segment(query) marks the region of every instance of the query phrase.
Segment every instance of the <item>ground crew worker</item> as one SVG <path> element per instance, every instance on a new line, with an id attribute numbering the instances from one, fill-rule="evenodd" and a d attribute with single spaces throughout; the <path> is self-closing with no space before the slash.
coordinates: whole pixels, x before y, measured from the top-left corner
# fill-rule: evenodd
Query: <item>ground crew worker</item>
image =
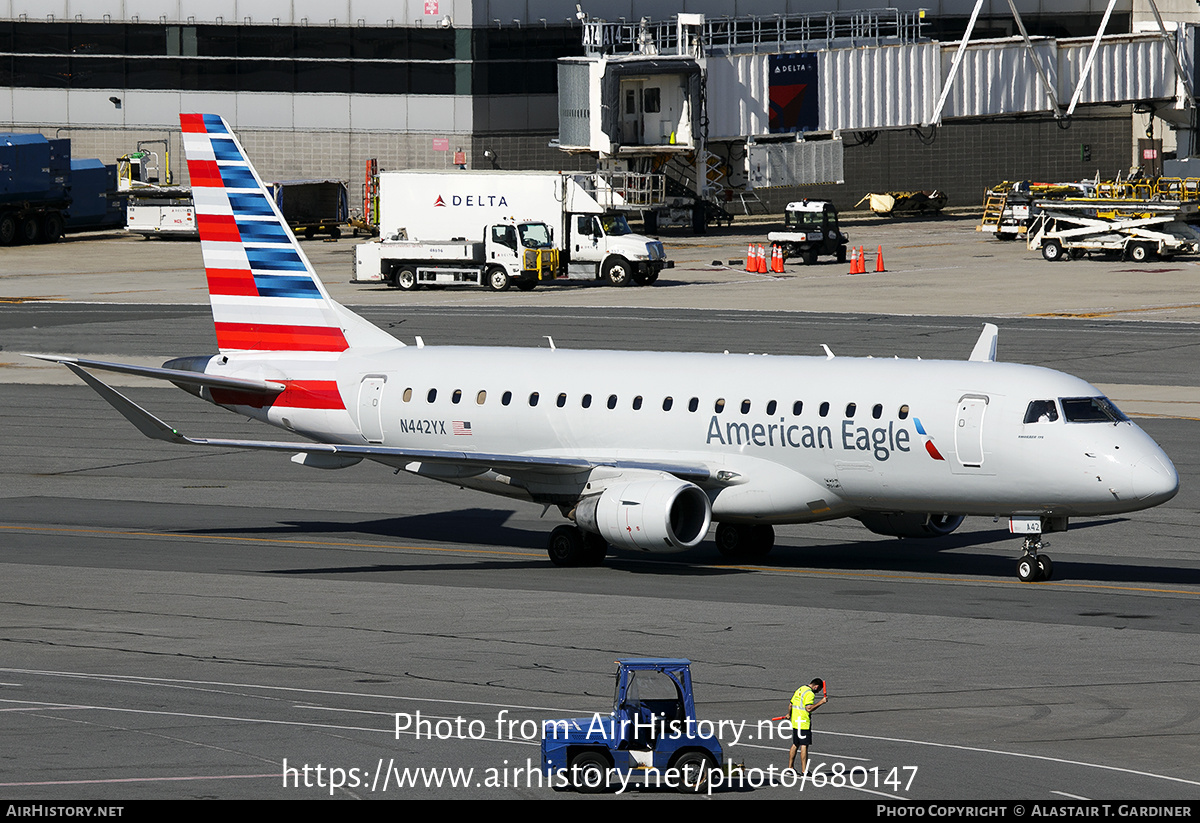
<path id="1" fill-rule="evenodd" d="M 824 692 L 825 687 L 823 679 L 815 678 L 808 684 L 797 689 L 791 698 L 788 717 L 792 727 L 793 742 L 789 752 L 788 769 L 794 770 L 794 760 L 799 750 L 801 763 L 801 773 L 806 773 L 808 748 L 812 743 L 812 735 L 810 713 L 826 703 L 828 699 L 827 693 L 817 702 L 815 693 Z"/>

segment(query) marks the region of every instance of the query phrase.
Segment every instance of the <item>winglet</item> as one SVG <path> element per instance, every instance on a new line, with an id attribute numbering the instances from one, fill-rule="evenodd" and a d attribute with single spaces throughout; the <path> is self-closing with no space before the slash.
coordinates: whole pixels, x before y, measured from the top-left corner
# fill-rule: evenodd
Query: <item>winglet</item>
<path id="1" fill-rule="evenodd" d="M 990 323 L 985 323 L 981 334 L 975 345 L 969 358 L 970 361 L 986 361 L 995 362 L 997 354 L 998 327 Z"/>

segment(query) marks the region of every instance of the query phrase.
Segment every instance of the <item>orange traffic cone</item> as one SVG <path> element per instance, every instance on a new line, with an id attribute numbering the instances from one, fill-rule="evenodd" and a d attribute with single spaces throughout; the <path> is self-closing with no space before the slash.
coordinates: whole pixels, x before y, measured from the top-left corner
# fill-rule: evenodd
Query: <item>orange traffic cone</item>
<path id="1" fill-rule="evenodd" d="M 859 247 L 858 254 L 858 273 L 866 273 L 865 262 L 865 255 L 863 247 Z"/>
<path id="2" fill-rule="evenodd" d="M 757 270 L 756 257 L 754 245 L 751 241 L 748 245 L 746 257 L 745 272 L 754 272 Z"/>
<path id="3" fill-rule="evenodd" d="M 858 254 L 857 249 L 851 248 L 850 261 L 850 269 L 849 274 L 853 275 L 858 273 Z"/>
<path id="4" fill-rule="evenodd" d="M 767 274 L 767 268 L 765 248 L 760 244 L 757 249 L 757 273 L 763 274 Z"/>
<path id="5" fill-rule="evenodd" d="M 772 264 L 771 271 L 774 273 L 784 273 L 784 261 L 782 248 L 776 245 L 773 245 L 772 250 Z"/>
<path id="6" fill-rule="evenodd" d="M 882 247 L 880 244 L 877 252 L 875 272 L 881 273 L 886 271 L 884 264 L 884 260 L 882 252 Z"/>

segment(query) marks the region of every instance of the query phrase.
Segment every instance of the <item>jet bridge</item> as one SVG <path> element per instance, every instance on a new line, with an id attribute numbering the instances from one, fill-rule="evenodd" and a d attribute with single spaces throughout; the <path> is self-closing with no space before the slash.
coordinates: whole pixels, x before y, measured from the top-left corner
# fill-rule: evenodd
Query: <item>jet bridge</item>
<path id="1" fill-rule="evenodd" d="M 736 148 L 720 154 L 747 158 L 734 188 L 842 182 L 841 133 L 934 127 L 945 122 L 1039 114 L 1066 122 L 1082 105 L 1147 104 L 1185 131 L 1193 128 L 1196 27 L 1165 24 L 1151 1 L 1158 24 L 1156 31 L 1132 34 L 1103 34 L 1116 0 L 1111 0 L 1096 37 L 1061 39 L 1028 36 L 1015 6 L 1010 3 L 1021 36 L 972 41 L 971 34 L 983 0 L 978 0 L 963 40 L 950 43 L 933 42 L 923 35 L 924 11 L 883 10 L 710 19 L 701 14 L 681 14 L 669 21 L 584 21 L 585 56 L 559 60 L 560 149 L 592 154 L 631 173 L 665 172 L 684 181 L 698 199 L 711 198 L 731 181 L 713 177 L 712 151 L 721 143 Z"/>

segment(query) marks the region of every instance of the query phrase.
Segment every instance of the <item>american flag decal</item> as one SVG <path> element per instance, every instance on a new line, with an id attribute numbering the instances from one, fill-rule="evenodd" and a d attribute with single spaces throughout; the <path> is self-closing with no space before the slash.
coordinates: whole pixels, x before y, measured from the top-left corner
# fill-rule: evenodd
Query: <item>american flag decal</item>
<path id="1" fill-rule="evenodd" d="M 452 425 L 453 435 L 472 435 L 471 423 L 468 421 L 463 421 L 453 420 Z"/>

